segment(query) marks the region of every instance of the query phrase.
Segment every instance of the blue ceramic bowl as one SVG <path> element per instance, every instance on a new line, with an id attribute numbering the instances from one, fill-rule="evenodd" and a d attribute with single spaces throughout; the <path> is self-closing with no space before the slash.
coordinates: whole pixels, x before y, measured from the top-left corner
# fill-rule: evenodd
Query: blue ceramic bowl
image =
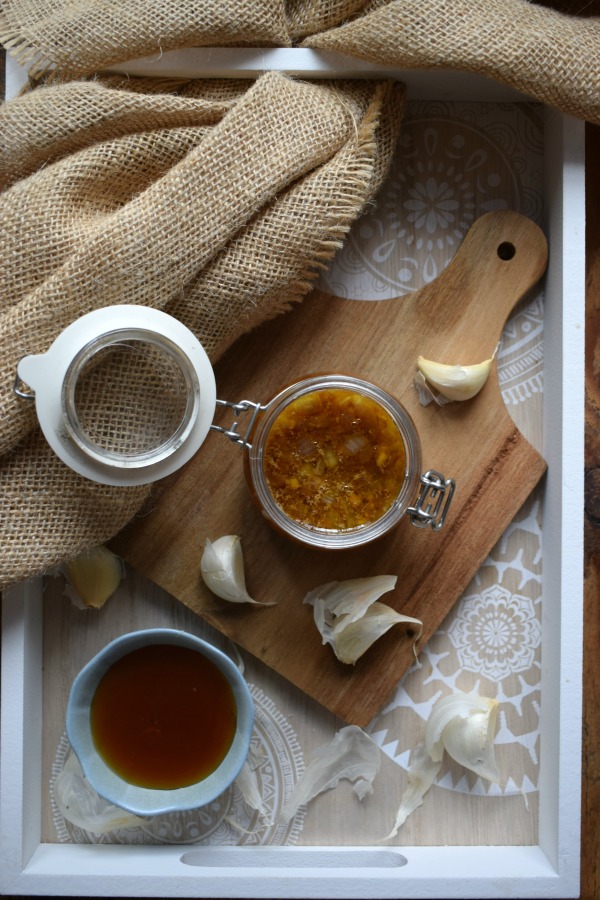
<path id="1" fill-rule="evenodd" d="M 248 755 L 254 719 L 254 707 L 250 692 L 237 666 L 221 651 L 192 634 L 172 629 L 151 629 L 126 634 L 114 640 L 101 651 L 79 672 L 72 685 L 67 707 L 66 726 L 68 739 L 88 781 L 99 795 L 117 806 L 140 816 L 147 816 L 198 808 L 207 804 L 225 791 L 238 775 Z M 237 709 L 236 731 L 229 750 L 217 769 L 205 778 L 188 786 L 172 789 L 159 789 L 140 787 L 124 780 L 106 764 L 96 749 L 91 730 L 90 709 L 92 698 L 103 675 L 121 657 L 148 644 L 172 644 L 193 649 L 202 654 L 215 664 L 226 677 L 233 691 Z"/>

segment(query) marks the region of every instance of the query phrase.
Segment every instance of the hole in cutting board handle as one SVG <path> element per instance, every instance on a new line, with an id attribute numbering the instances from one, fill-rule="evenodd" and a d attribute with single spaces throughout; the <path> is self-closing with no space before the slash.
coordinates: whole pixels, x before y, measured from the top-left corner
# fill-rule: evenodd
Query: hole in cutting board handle
<path id="1" fill-rule="evenodd" d="M 501 243 L 497 248 L 497 254 L 500 259 L 506 261 L 511 260 L 516 254 L 516 249 L 513 243 L 507 241 Z"/>

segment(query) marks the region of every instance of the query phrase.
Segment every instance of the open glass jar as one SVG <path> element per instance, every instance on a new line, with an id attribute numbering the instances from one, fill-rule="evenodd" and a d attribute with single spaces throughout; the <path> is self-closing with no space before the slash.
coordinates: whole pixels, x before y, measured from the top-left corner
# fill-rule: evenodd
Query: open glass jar
<path id="1" fill-rule="evenodd" d="M 265 404 L 246 400 L 236 403 L 216 399 L 215 375 L 204 349 L 191 332 L 173 317 L 154 309 L 124 305 L 95 310 L 72 323 L 57 338 L 46 353 L 23 358 L 18 365 L 14 391 L 21 398 L 35 399 L 37 416 L 46 438 L 61 460 L 87 478 L 114 486 L 150 483 L 175 471 L 195 454 L 211 429 L 222 433 L 245 449 L 244 470 L 251 494 L 266 520 L 280 532 L 299 542 L 321 549 L 344 549 L 368 543 L 388 533 L 406 514 L 416 527 L 442 528 L 454 490 L 454 482 L 433 469 L 421 475 L 421 445 L 415 426 L 405 408 L 382 388 L 355 376 L 340 374 L 310 375 L 286 387 Z M 237 418 L 229 429 L 213 423 L 216 406 L 229 407 Z"/>
<path id="2" fill-rule="evenodd" d="M 280 532 L 301 543 L 323 549 L 346 549 L 366 544 L 390 532 L 407 513 L 413 525 L 439 530 L 443 525 L 454 490 L 454 482 L 433 470 L 421 475 L 421 445 L 415 426 L 406 409 L 381 387 L 349 374 L 314 374 L 284 388 L 264 406 L 247 401 L 230 405 L 237 414 L 252 410 L 251 420 L 244 434 L 238 433 L 239 421 L 229 430 L 218 428 L 246 449 L 244 468 L 253 499 L 268 522 Z"/>

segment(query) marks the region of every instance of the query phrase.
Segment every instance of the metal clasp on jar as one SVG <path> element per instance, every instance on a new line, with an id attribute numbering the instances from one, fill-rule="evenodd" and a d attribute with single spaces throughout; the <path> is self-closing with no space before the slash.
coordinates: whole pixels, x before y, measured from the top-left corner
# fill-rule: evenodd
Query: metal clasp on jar
<path id="1" fill-rule="evenodd" d="M 455 480 L 447 479 L 441 474 L 433 469 L 420 476 L 421 490 L 414 506 L 408 507 L 406 511 L 413 525 L 420 528 L 430 527 L 434 531 L 440 531 L 445 521 L 455 488 Z"/>
<path id="2" fill-rule="evenodd" d="M 250 438 L 258 414 L 266 409 L 266 406 L 256 402 L 248 400 L 243 400 L 236 403 L 217 399 L 216 402 L 217 407 L 226 407 L 232 410 L 235 416 L 238 417 L 244 413 L 250 412 L 250 417 L 244 432 L 240 433 L 238 430 L 240 423 L 238 418 L 235 418 L 230 428 L 226 428 L 213 423 L 209 429 L 223 434 L 233 442 L 238 444 L 244 449 L 248 449 L 251 447 Z"/>

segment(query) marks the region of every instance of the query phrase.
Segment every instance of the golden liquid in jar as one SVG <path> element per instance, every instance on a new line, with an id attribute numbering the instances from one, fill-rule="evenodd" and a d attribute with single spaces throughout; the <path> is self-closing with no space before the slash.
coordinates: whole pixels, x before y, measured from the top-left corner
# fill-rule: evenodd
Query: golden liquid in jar
<path id="1" fill-rule="evenodd" d="M 169 644 L 152 644 L 133 651 L 120 658 L 109 668 L 99 683 L 91 703 L 91 730 L 96 749 L 110 768 L 128 783 L 151 789 L 175 789 L 195 783 L 209 776 L 224 759 L 233 741 L 237 717 L 235 700 L 231 686 L 219 668 L 201 653 L 187 647 Z"/>
<path id="2" fill-rule="evenodd" d="M 289 403 L 276 418 L 266 439 L 263 464 L 266 482 L 274 500 L 288 517 L 302 524 L 317 528 L 343 530 L 369 524 L 381 518 L 399 496 L 406 474 L 406 447 L 398 427 L 388 412 L 376 401 L 356 391 L 336 388 L 311 391 Z"/>

